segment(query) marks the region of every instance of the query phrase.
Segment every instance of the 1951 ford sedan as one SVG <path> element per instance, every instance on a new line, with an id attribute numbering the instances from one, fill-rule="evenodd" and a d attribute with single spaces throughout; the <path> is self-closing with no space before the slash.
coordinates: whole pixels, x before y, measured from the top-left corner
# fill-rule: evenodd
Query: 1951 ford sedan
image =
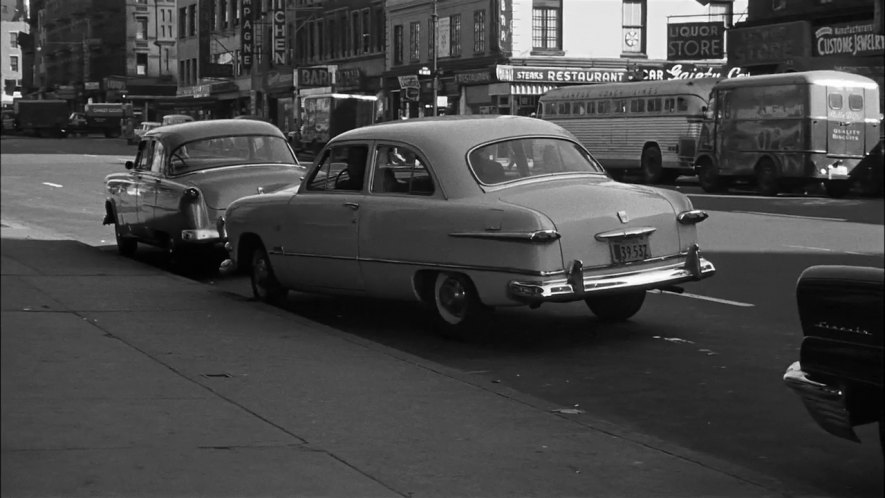
<path id="1" fill-rule="evenodd" d="M 695 224 L 708 217 L 679 192 L 615 182 L 569 132 L 554 124 L 531 118 L 511 116 L 455 116 L 392 122 L 364 127 L 337 135 L 321 152 L 299 188 L 241 198 L 228 207 L 224 220 L 230 258 L 221 269 L 248 268 L 255 297 L 272 302 L 291 290 L 420 301 L 434 307 L 443 332 L 459 335 L 490 308 L 583 300 L 601 320 L 626 320 L 641 309 L 647 289 L 679 290 L 677 284 L 713 276 L 716 268 L 700 255 Z"/>
<path id="2" fill-rule="evenodd" d="M 285 137 L 277 127 L 266 122 L 235 120 L 211 120 L 163 126 L 146 132 L 141 139 L 135 161 L 126 161 L 126 171 L 106 176 L 106 215 L 103 224 L 113 224 L 120 254 L 132 255 L 140 242 L 165 248 L 171 255 L 185 248 L 207 249 L 220 246 L 225 241 L 219 234 L 217 223 L 225 208 L 235 199 L 246 195 L 271 191 L 298 184 L 307 170 L 299 164 Z"/>

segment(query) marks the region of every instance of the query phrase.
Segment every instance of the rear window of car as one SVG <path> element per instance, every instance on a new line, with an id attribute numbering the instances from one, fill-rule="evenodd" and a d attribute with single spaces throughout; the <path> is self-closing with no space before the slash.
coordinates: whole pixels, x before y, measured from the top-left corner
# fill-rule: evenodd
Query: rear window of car
<path id="1" fill-rule="evenodd" d="M 206 138 L 186 143 L 173 150 L 170 155 L 169 164 L 173 174 L 180 174 L 195 171 L 237 165 L 264 164 L 270 163 L 297 165 L 297 161 L 284 138 L 262 135 L 236 136 Z"/>
<path id="2" fill-rule="evenodd" d="M 603 174 L 604 170 L 601 165 L 576 143 L 567 140 L 547 138 L 521 138 L 513 140 L 502 141 L 477 148 L 469 153 L 468 158 L 470 168 L 479 183 L 486 185 L 494 185 L 538 176 L 582 173 Z"/>

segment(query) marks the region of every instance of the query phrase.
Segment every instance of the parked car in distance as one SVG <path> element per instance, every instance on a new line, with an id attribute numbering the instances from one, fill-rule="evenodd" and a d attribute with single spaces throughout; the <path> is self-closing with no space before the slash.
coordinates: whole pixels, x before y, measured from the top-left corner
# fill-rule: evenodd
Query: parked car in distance
<path id="1" fill-rule="evenodd" d="M 134 131 L 132 137 L 127 138 L 127 143 L 131 145 L 139 143 L 144 134 L 149 131 L 162 125 L 162 123 L 153 121 L 142 121 L 139 125 Z"/>
<path id="2" fill-rule="evenodd" d="M 184 114 L 172 114 L 168 115 L 164 115 L 162 119 L 162 125 L 177 124 L 189 122 L 194 121 L 194 118 L 192 116 Z"/>
<path id="3" fill-rule="evenodd" d="M 260 192 L 269 192 L 299 183 L 306 170 L 298 162 L 284 135 L 274 126 L 264 122 L 235 120 L 211 120 L 158 127 L 145 133 L 139 145 L 135 160 L 126 162 L 126 171 L 106 176 L 105 224 L 113 224 L 120 254 L 131 255 L 136 250 L 138 242 L 164 247 L 172 256 L 183 249 L 220 249 L 223 240 L 218 231 L 217 222 L 229 203 L 239 197 Z"/>
<path id="4" fill-rule="evenodd" d="M 854 430 L 854 426 L 879 422 L 880 445 L 885 452 L 885 420 L 883 416 L 883 290 L 885 286 L 885 269 L 871 267 L 823 265 L 809 267 L 800 275 L 796 289 L 799 314 L 804 337 L 801 344 L 799 360 L 790 365 L 784 376 L 784 382 L 798 394 L 814 420 L 828 433 L 854 441 L 860 441 Z"/>
<path id="5" fill-rule="evenodd" d="M 424 302 L 434 307 L 441 332 L 461 337 L 483 321 L 488 308 L 583 300 L 601 320 L 625 320 L 640 310 L 648 289 L 676 290 L 679 283 L 707 278 L 715 273 L 714 265 L 700 256 L 695 224 L 708 217 L 679 192 L 615 182 L 569 132 L 550 122 L 518 116 L 451 116 L 384 123 L 347 131 L 332 139 L 322 150 L 301 186 L 268 195 L 249 196 L 233 202 L 226 211 L 224 222 L 231 259 L 223 267 L 248 269 L 255 297 L 272 302 L 290 289 Z"/>

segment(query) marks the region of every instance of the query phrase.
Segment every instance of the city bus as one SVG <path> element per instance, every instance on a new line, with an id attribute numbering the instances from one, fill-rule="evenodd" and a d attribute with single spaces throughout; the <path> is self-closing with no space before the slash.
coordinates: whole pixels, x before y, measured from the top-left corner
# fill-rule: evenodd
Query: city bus
<path id="1" fill-rule="evenodd" d="M 658 81 L 624 82 L 568 86 L 550 90 L 539 98 L 538 117 L 555 123 L 573 133 L 615 179 L 624 179 L 627 174 L 638 173 L 644 183 L 653 184 L 672 181 L 682 174 L 694 175 L 695 148 L 711 90 L 719 78 L 699 78 Z"/>

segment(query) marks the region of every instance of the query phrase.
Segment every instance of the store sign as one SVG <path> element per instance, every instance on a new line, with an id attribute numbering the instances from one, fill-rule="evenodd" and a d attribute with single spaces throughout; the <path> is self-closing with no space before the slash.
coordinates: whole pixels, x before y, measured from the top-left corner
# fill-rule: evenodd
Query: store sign
<path id="1" fill-rule="evenodd" d="M 454 74 L 454 82 L 461 84 L 484 84 L 492 82 L 492 77 L 489 70 L 483 70 L 481 71 L 473 71 L 458 73 Z"/>
<path id="2" fill-rule="evenodd" d="M 810 26 L 807 21 L 797 21 L 772 25 L 743 28 L 731 28 L 726 35 L 729 48 L 729 64 L 736 66 L 744 66 L 764 64 L 776 64 L 789 63 L 799 57 L 805 57 L 810 55 L 810 48 L 807 40 L 811 39 Z"/>
<path id="3" fill-rule="evenodd" d="M 360 89 L 362 86 L 362 74 L 360 68 L 350 68 L 346 69 L 339 69 L 336 74 L 336 88 L 339 90 L 343 90 Z"/>
<path id="4" fill-rule="evenodd" d="M 88 81 L 84 82 L 84 90 L 90 91 L 99 90 L 100 88 L 100 83 L 96 81 Z"/>
<path id="5" fill-rule="evenodd" d="M 401 88 L 405 89 L 408 88 L 420 88 L 419 80 L 417 75 L 405 75 L 403 76 L 399 76 L 398 79 Z"/>
<path id="6" fill-rule="evenodd" d="M 300 88 L 319 87 L 324 87 L 331 86 L 332 82 L 331 74 L 328 68 L 324 67 L 309 67 L 305 68 L 299 68 L 296 70 L 297 78 L 297 82 L 296 86 Z"/>
<path id="7" fill-rule="evenodd" d="M 724 36 L 725 30 L 723 22 L 704 22 L 700 23 L 690 23 L 668 24 L 667 29 L 667 60 L 691 60 L 720 59 L 724 58 Z"/>
<path id="8" fill-rule="evenodd" d="M 241 0 L 241 45 L 242 69 L 247 72 L 250 71 L 253 64 L 253 12 L 253 0 Z"/>
<path id="9" fill-rule="evenodd" d="M 877 34 L 873 23 L 843 23 L 819 27 L 814 33 L 814 42 L 813 47 L 815 56 L 866 56 L 883 55 L 885 51 L 885 35 Z"/>
<path id="10" fill-rule="evenodd" d="M 273 65 L 286 65 L 286 21 L 284 0 L 274 0 L 274 4 L 272 13 L 273 17 L 272 29 L 273 37 Z"/>
<path id="11" fill-rule="evenodd" d="M 491 20 L 492 26 L 495 27 L 497 48 L 503 54 L 507 55 L 513 52 L 513 44 L 512 39 L 513 33 L 512 29 L 513 19 L 513 0 L 498 0 L 496 12 L 492 11 L 496 14 Z"/>
<path id="12" fill-rule="evenodd" d="M 437 19 L 436 42 L 437 53 L 439 57 L 447 57 L 451 55 L 450 38 L 450 33 L 451 25 L 449 16 Z"/>
<path id="13" fill-rule="evenodd" d="M 523 66 L 496 65 L 496 74 L 498 81 L 507 82 L 533 82 L 556 83 L 586 83 L 619 82 L 624 80 L 625 70 L 577 69 L 550 68 Z"/>
<path id="14" fill-rule="evenodd" d="M 720 65 L 703 67 L 688 63 L 667 63 L 660 67 L 646 66 L 640 66 L 645 80 L 699 79 L 700 78 L 731 78 L 749 76 L 749 73 L 738 67 L 728 68 Z"/>

